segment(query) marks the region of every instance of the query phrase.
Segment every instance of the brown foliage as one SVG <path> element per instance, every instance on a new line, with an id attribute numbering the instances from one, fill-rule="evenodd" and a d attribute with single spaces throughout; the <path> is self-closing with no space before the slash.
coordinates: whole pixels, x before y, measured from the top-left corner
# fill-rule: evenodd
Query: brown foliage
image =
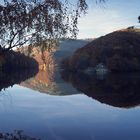
<path id="1" fill-rule="evenodd" d="M 84 70 L 90 67 L 94 68 L 100 63 L 104 64 L 110 71 L 130 71 L 140 71 L 140 37 L 139 33 L 136 32 L 131 30 L 132 31 L 128 31 L 124 30 L 126 31 L 117 31 L 109 34 L 105 36 L 99 38 L 86 45 L 86 46 L 77 50 L 74 55 L 63 63 L 63 67 L 72 70 Z"/>

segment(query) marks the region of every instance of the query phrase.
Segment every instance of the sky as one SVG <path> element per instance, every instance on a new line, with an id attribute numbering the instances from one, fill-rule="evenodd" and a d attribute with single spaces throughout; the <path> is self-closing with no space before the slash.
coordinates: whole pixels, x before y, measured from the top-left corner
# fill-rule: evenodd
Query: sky
<path id="1" fill-rule="evenodd" d="M 87 0 L 87 1 L 89 5 L 88 13 L 84 16 L 80 17 L 78 25 L 79 31 L 77 38 L 81 39 L 86 38 L 96 38 L 117 30 L 126 28 L 130 26 L 135 26 L 139 25 L 140 27 L 140 23 L 138 23 L 138 17 L 140 14 L 140 0 L 106 0 L 106 2 L 101 4 L 97 3 L 96 5 L 95 0 Z M 71 0 L 71 2 L 74 2 L 78 0 L 76 0 Z M 0 4 L 2 4 L 2 1 L 4 0 L 0 0 Z"/>
<path id="2" fill-rule="evenodd" d="M 78 38 L 96 38 L 102 36 L 106 34 L 114 31 L 117 30 L 129 27 L 130 26 L 140 26 L 140 23 L 138 23 L 138 17 L 140 14 L 140 0 L 107 0 L 105 4 L 99 4 L 97 5 L 94 3 L 89 2 L 89 7 L 87 15 L 83 16 L 79 20 L 78 26 L 79 30 Z"/>

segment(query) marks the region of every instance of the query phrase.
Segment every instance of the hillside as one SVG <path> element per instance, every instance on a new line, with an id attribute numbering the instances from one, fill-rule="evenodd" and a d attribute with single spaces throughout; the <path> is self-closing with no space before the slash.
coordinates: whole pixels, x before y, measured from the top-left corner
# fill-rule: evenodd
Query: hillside
<path id="1" fill-rule="evenodd" d="M 5 53 L 1 54 L 0 55 L 0 70 L 3 70 L 8 72 L 9 71 L 14 70 L 16 71 L 20 69 L 37 69 L 38 71 L 38 64 L 36 60 L 20 52 L 16 52 L 12 50 L 9 51 Z"/>
<path id="2" fill-rule="evenodd" d="M 67 69 L 73 71 L 82 71 L 90 68 L 93 69 L 100 64 L 104 65 L 109 71 L 116 72 L 129 72 L 140 71 L 140 35 L 138 30 L 134 29 L 124 29 L 126 30 L 121 30 L 108 34 L 97 39 L 93 41 L 81 48 L 76 51 L 73 56 L 70 57 L 65 60 L 64 60 L 62 65 L 64 69 Z"/>
<path id="3" fill-rule="evenodd" d="M 77 49 L 82 47 L 90 41 L 84 40 L 63 40 L 65 41 L 61 41 L 59 47 L 53 47 L 53 49 L 52 51 L 48 51 L 47 48 L 42 53 L 41 50 L 38 46 L 37 48 L 33 48 L 29 55 L 28 52 L 28 48 L 22 48 L 22 50 L 18 50 L 27 55 L 28 55 L 33 58 L 38 62 L 39 66 L 39 71 L 37 75 L 21 83 L 20 85 L 26 87 L 30 88 L 34 90 L 37 90 L 43 93 L 56 94 L 58 95 L 71 94 L 71 90 L 75 91 L 74 90 L 71 86 L 64 82 L 61 78 L 59 70 L 59 65 L 62 59 L 63 59 L 73 54 L 73 52 Z M 67 87 L 67 88 L 64 87 L 68 86 Z"/>
<path id="4" fill-rule="evenodd" d="M 76 40 L 68 39 L 70 40 L 65 40 L 60 42 L 58 49 L 54 54 L 54 57 L 57 62 L 61 62 L 61 60 L 72 55 L 76 50 L 84 46 L 90 42 L 89 40 Z"/>

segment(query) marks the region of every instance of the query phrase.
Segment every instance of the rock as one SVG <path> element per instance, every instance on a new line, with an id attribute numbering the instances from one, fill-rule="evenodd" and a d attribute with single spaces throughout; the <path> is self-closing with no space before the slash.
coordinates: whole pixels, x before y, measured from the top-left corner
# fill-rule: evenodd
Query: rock
<path id="1" fill-rule="evenodd" d="M 46 71 L 46 69 L 52 71 L 53 73 L 54 69 L 55 63 L 53 55 L 53 52 L 57 50 L 54 50 L 53 46 L 52 49 L 53 50 L 48 50 L 48 48 L 45 48 L 45 49 L 41 47 L 37 46 L 39 47 L 25 46 L 27 47 L 23 47 L 17 50 L 19 52 L 37 61 L 39 67 L 39 71 L 40 70 Z"/>
<path id="2" fill-rule="evenodd" d="M 115 72 L 129 72 L 140 71 L 140 36 L 139 32 L 131 29 L 132 30 L 126 29 L 128 30 L 123 30 L 114 32 L 107 35 L 99 38 L 91 42 L 82 48 L 78 49 L 72 56 L 63 61 L 62 66 L 63 69 L 66 69 L 72 71 L 84 71 L 90 68 L 96 69 L 96 65 L 97 66 L 101 64 L 105 67 L 104 72 L 108 71 Z"/>

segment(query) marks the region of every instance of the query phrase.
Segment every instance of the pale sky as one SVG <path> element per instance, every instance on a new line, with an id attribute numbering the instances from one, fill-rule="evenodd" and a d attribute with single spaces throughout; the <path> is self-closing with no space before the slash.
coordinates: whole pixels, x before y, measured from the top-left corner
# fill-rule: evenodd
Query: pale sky
<path id="1" fill-rule="evenodd" d="M 78 38 L 96 38 L 98 37 L 114 31 L 117 30 L 129 27 L 129 26 L 138 25 L 140 26 L 140 23 L 138 23 L 138 19 L 137 19 L 140 14 L 140 0 L 106 0 L 106 3 L 104 4 L 95 4 L 95 0 L 87 0 L 89 5 L 89 8 L 88 12 L 86 16 L 82 16 L 79 20 L 78 26 L 79 30 Z M 4 0 L 0 0 L 1 5 L 2 3 L 2 1 Z M 74 2 L 77 0 L 70 0 Z"/>
<path id="2" fill-rule="evenodd" d="M 104 4 L 100 4 L 96 5 L 95 3 L 89 3 L 90 6 L 89 7 L 88 13 L 87 15 L 82 17 L 79 21 L 78 28 L 79 26 L 79 31 L 78 38 L 95 38 L 104 35 L 113 31 L 117 30 L 131 26 L 136 25 L 140 25 L 140 23 L 138 23 L 138 19 L 137 19 L 140 14 L 140 0 L 109 0 Z"/>

